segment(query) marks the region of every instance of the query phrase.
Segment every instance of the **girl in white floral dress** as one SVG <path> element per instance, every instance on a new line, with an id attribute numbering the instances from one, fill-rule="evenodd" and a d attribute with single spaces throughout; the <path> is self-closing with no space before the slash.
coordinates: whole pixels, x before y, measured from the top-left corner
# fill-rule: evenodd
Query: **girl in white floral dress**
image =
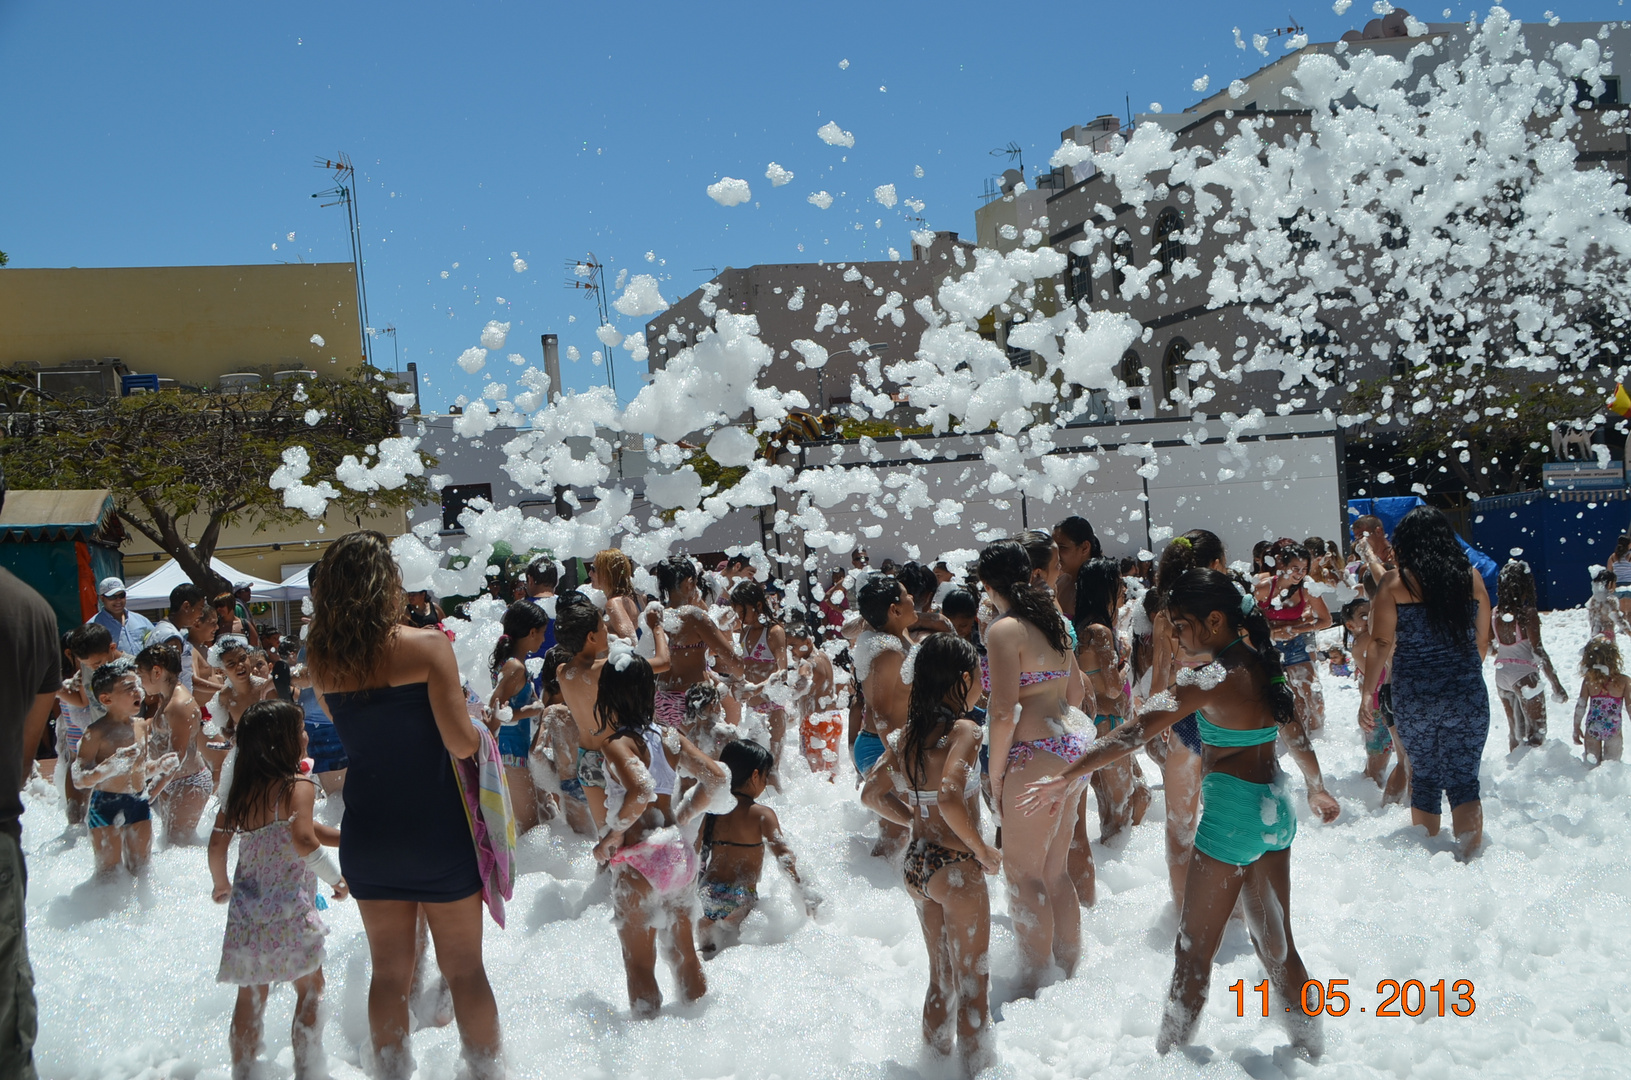
<path id="1" fill-rule="evenodd" d="M 230 901 L 218 981 L 240 987 L 229 1036 L 234 1078 L 249 1076 L 261 1048 L 263 1019 L 270 983 L 292 982 L 298 997 L 291 1030 L 295 1078 L 327 1075 L 321 1043 L 319 1009 L 322 993 L 325 926 L 317 914 L 317 878 L 332 884 L 336 900 L 348 893 L 335 861 L 322 847 L 338 845 L 339 831 L 314 822 L 315 783 L 300 771 L 307 744 L 302 709 L 288 702 L 272 700 L 254 703 L 242 713 L 237 729 L 237 761 L 232 784 L 216 822 L 208 851 L 216 903 Z M 239 857 L 233 881 L 227 882 L 227 849 L 234 835 L 239 839 Z"/>

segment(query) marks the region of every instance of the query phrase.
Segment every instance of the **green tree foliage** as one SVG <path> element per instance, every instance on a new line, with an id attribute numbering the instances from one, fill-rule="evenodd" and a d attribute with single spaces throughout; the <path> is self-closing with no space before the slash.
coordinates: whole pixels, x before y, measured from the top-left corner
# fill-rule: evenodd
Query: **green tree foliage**
<path id="1" fill-rule="evenodd" d="M 387 384 L 367 367 L 353 377 L 317 380 L 240 393 L 159 392 L 95 401 L 62 401 L 36 391 L 26 375 L 0 371 L 5 412 L 0 414 L 0 452 L 10 486 L 15 489 L 110 489 L 123 522 L 173 557 L 192 580 L 209 589 L 223 585 L 208 567 L 224 527 L 246 519 L 261 527 L 306 519 L 304 512 L 287 508 L 268 482 L 286 448 L 305 445 L 311 456 L 310 482 L 331 473 L 345 458 L 372 459 L 380 440 L 398 435 L 398 408 L 387 399 Z M 400 488 L 364 493 L 343 487 L 332 505 L 344 514 L 358 515 L 430 500 L 427 482 L 416 477 Z M 196 536 L 187 536 L 190 518 L 203 523 Z"/>

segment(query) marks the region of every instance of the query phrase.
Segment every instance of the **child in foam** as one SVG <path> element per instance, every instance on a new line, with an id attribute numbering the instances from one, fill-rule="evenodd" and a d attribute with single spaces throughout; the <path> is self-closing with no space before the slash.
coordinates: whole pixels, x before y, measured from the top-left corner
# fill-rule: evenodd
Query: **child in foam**
<path id="1" fill-rule="evenodd" d="M 765 589 L 759 582 L 749 579 L 738 582 L 732 589 L 729 599 L 737 623 L 744 677 L 751 684 L 738 691 L 743 705 L 763 717 L 768 726 L 770 750 L 778 765 L 787 724 L 786 700 L 792 697 L 786 686 L 787 656 L 786 632 L 771 610 Z"/>
<path id="2" fill-rule="evenodd" d="M 86 822 L 89 827 L 99 874 L 107 874 L 122 863 L 132 874 L 144 871 L 151 852 L 151 802 L 180 766 L 174 752 L 150 759 L 148 745 L 151 723 L 148 706 L 156 709 L 158 700 L 145 697 L 134 658 L 121 657 L 99 667 L 90 680 L 90 690 L 106 714 L 87 728 L 80 742 L 72 777 L 77 786 L 90 790 Z"/>
<path id="3" fill-rule="evenodd" d="M 119 656 L 110 632 L 102 625 L 93 622 L 74 628 L 64 636 L 65 659 L 71 667 L 57 696 L 63 710 L 58 735 L 58 754 L 65 766 L 60 773 L 68 822 L 74 824 L 84 821 L 89 792 L 78 789 L 73 780 L 71 766 L 76 757 L 83 734 L 105 711 L 90 690 L 90 683 L 95 670 Z"/>
<path id="4" fill-rule="evenodd" d="M 1549 678 L 1557 703 L 1568 699 L 1543 645 L 1534 577 L 1528 563 L 1512 558 L 1500 571 L 1497 587 L 1497 605 L 1491 614 L 1497 691 L 1509 721 L 1509 752 L 1522 743 L 1537 747 L 1545 741 L 1546 721 L 1545 695 L 1539 680 L 1543 673 Z"/>
<path id="5" fill-rule="evenodd" d="M 676 730 L 654 725 L 655 677 L 650 664 L 623 643 L 614 643 L 599 671 L 595 709 L 605 766 L 606 826 L 593 856 L 613 872 L 613 903 L 625 964 L 632 1013 L 639 1019 L 655 1016 L 663 1001 L 654 973 L 659 933 L 685 1002 L 697 1001 L 706 991 L 706 981 L 695 949 L 693 923 L 697 862 L 695 839 L 697 818 L 728 792 L 728 773 Z M 700 782 L 675 802 L 675 784 L 680 770 Z M 669 764 L 670 755 L 678 762 L 678 770 Z"/>
<path id="6" fill-rule="evenodd" d="M 1575 744 L 1584 746 L 1584 758 L 1588 763 L 1599 764 L 1606 760 L 1620 760 L 1623 752 L 1623 720 L 1625 699 L 1631 695 L 1631 681 L 1621 671 L 1621 657 L 1615 641 L 1604 637 L 1595 637 L 1587 643 L 1581 661 L 1582 685 L 1576 705 L 1573 736 Z"/>
<path id="7" fill-rule="evenodd" d="M 730 771 L 730 791 L 737 805 L 727 813 L 710 813 L 705 816 L 700 839 L 702 866 L 699 885 L 702 913 L 698 928 L 701 955 L 709 958 L 740 934 L 741 925 L 757 903 L 766 844 L 792 882 L 796 899 L 808 916 L 814 915 L 821 898 L 806 887 L 799 874 L 794 854 L 785 840 L 775 811 L 755 801 L 767 789 L 774 763 L 769 751 L 755 742 L 735 740 L 723 746 L 719 760 Z"/>
<path id="8" fill-rule="evenodd" d="M 529 659 L 542 644 L 549 621 L 544 609 L 524 599 L 511 604 L 502 617 L 503 632 L 496 643 L 490 663 L 494 686 L 483 718 L 497 740 L 516 815 L 518 834 L 538 824 L 543 793 L 536 789 L 527 765 L 545 704 L 540 698 L 537 686 L 529 670 Z"/>
<path id="9" fill-rule="evenodd" d="M 930 953 L 931 980 L 923 1011 L 923 1039 L 935 1052 L 947 1057 L 960 1048 L 965 1075 L 971 1076 L 996 1062 L 988 1000 L 990 919 L 987 875 L 996 874 L 1002 863 L 1001 854 L 984 841 L 979 824 L 981 727 L 969 714 L 981 696 L 978 655 L 972 644 L 953 634 L 934 634 L 924 640 L 915 651 L 906 726 L 868 778 L 862 797 L 867 805 L 886 818 L 912 830 L 903 870 L 906 886 L 916 905 Z"/>
<path id="10" fill-rule="evenodd" d="M 233 745 L 237 722 L 248 706 L 275 695 L 275 687 L 269 678 L 257 678 L 252 671 L 252 650 L 247 639 L 237 634 L 221 634 L 209 650 L 207 659 L 210 666 L 225 673 L 225 682 L 210 702 L 208 720 L 202 729 L 210 739 L 205 754 L 215 772 L 219 784 L 225 760 Z"/>
<path id="11" fill-rule="evenodd" d="M 1043 811 L 1067 797 L 1074 779 L 1131 752 L 1181 720 L 1194 715 L 1204 751 L 1203 807 L 1186 881 L 1172 986 L 1155 1047 L 1159 1053 L 1191 1043 L 1201 1018 L 1217 948 L 1243 887 L 1253 945 L 1285 1007 L 1294 1047 L 1312 1058 L 1323 1051 L 1319 1030 L 1299 1006 L 1308 975 L 1295 946 L 1290 924 L 1290 848 L 1298 826 L 1274 748 L 1281 737 L 1306 778 L 1309 809 L 1327 824 L 1340 814 L 1340 805 L 1325 791 L 1318 761 L 1295 714 L 1294 699 L 1270 639 L 1269 624 L 1249 594 L 1243 598 L 1227 575 L 1209 568 L 1185 572 L 1166 596 L 1166 609 L 1179 647 L 1188 653 L 1211 655 L 1211 664 L 1178 675 L 1176 689 L 1155 694 L 1145 704 L 1139 719 L 1098 742 L 1059 774 L 1030 784 L 1020 804 L 1028 814 Z"/>
<path id="12" fill-rule="evenodd" d="M 180 684 L 181 654 L 174 644 L 148 645 L 136 655 L 137 669 L 145 692 L 158 699 L 150 748 L 160 754 L 174 750 L 179 760 L 177 774 L 156 798 L 155 805 L 164 824 L 166 842 L 171 845 L 196 843 L 198 823 L 214 787 L 211 772 L 202 755 L 201 711 L 188 690 Z"/>
<path id="13" fill-rule="evenodd" d="M 215 903 L 229 903 L 218 981 L 239 987 L 229 1038 L 234 1077 L 250 1075 L 261 1048 L 264 1013 L 271 983 L 291 982 L 298 996 L 290 1029 L 296 1080 L 328 1075 L 320 1038 L 325 926 L 317 913 L 317 880 L 331 884 L 336 900 L 349 894 L 335 860 L 323 848 L 339 844 L 339 830 L 314 822 L 316 783 L 299 768 L 307 746 L 301 708 L 275 699 L 254 704 L 240 717 L 234 785 L 217 817 L 208 850 Z M 235 835 L 240 843 L 234 880 L 227 879 L 227 849 Z"/>

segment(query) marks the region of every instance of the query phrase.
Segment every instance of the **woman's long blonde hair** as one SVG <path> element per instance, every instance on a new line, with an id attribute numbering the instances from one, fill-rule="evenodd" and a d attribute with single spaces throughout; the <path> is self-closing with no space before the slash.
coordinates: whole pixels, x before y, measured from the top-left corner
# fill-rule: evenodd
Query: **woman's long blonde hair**
<path id="1" fill-rule="evenodd" d="M 345 684 L 359 689 L 367 684 L 383 659 L 388 644 L 400 623 L 405 602 L 400 574 L 385 537 L 377 531 L 366 530 L 347 534 L 334 542 L 309 574 L 313 611 L 306 638 L 307 664 L 320 683 L 329 688 Z"/>
<path id="2" fill-rule="evenodd" d="M 632 578 L 634 566 L 630 557 L 619 549 L 612 548 L 602 550 L 595 555 L 593 563 L 600 588 L 608 598 L 619 596 L 634 597 Z"/>

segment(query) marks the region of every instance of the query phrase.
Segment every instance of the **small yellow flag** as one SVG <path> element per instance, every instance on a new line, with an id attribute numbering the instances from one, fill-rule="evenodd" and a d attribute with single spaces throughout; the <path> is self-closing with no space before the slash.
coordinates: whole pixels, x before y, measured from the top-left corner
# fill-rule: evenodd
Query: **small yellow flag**
<path id="1" fill-rule="evenodd" d="M 1607 402 L 1607 407 L 1615 413 L 1623 417 L 1631 417 L 1631 396 L 1624 387 L 1622 383 L 1618 383 L 1613 397 Z"/>

